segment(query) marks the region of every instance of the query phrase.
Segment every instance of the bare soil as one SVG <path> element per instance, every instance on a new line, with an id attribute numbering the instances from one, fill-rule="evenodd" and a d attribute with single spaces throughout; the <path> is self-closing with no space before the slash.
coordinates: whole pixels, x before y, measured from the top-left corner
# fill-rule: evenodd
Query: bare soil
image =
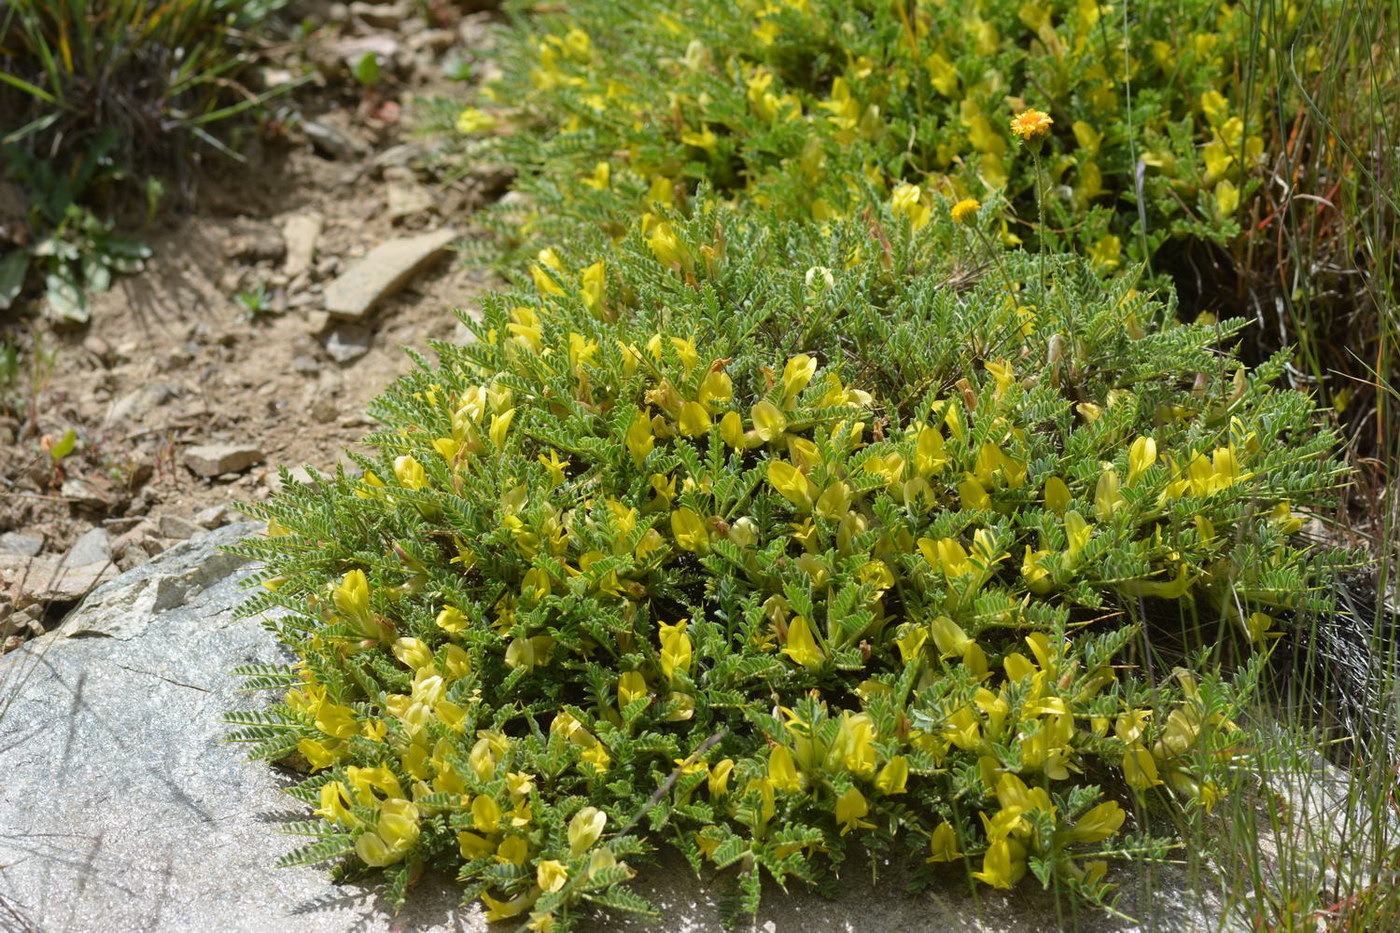
<path id="1" fill-rule="evenodd" d="M 464 336 L 453 309 L 471 311 L 490 274 L 448 256 L 376 306 L 365 321 L 346 324 L 321 311 L 321 289 L 352 261 L 386 239 L 449 226 L 469 237 L 466 216 L 501 193 L 509 179 L 488 167 L 467 166 L 449 182 L 436 146 L 453 144 L 416 134 L 426 97 L 458 94 L 437 67 L 448 57 L 472 56 L 485 35 L 483 15 L 466 16 L 449 8 L 385 33 L 350 23 L 299 54 L 329 62 L 330 81 L 296 99 L 300 120 L 252 143 L 247 166 L 226 164 L 199 180 L 194 211 L 162 217 L 141 235 L 155 252 L 144 273 L 117 281 L 110 291 L 94 298 L 90 324 L 81 329 L 59 328 L 37 314 L 0 326 L 0 336 L 21 345 L 25 371 L 0 410 L 0 531 L 41 538 L 41 558 L 61 558 L 84 533 L 103 527 L 111 544 L 111 573 L 134 566 L 192 531 L 237 517 L 239 506 L 266 499 L 279 485 L 278 467 L 333 469 L 369 430 L 366 403 L 413 365 L 403 347 L 430 354 L 428 339 L 453 340 Z M 342 44 L 385 35 L 417 58 L 396 57 L 399 78 L 366 91 L 335 71 Z M 10 575 L 0 562 L 0 625 L 7 650 L 54 621 L 68 605 L 30 606 L 11 556 Z M 214 477 L 199 476 L 186 465 L 181 452 L 193 444 L 255 445 L 262 457 L 252 467 Z M 313 214 L 324 218 L 310 268 L 293 276 L 286 271 L 284 224 L 293 216 Z M 78 438 L 74 451 L 57 462 L 47 452 L 71 429 Z M 327 348 L 338 341 L 364 347 L 362 355 L 338 362 Z M 337 145 L 327 146 L 307 124 L 329 127 Z"/>

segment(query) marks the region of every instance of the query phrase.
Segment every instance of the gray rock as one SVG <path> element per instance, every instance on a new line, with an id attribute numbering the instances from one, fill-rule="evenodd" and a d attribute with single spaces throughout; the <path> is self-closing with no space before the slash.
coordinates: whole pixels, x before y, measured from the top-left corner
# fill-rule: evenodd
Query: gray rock
<path id="1" fill-rule="evenodd" d="M 369 144 L 367 140 L 347 128 L 335 127 L 328 123 L 315 121 L 307 121 L 301 127 L 315 149 L 334 159 L 349 161 L 358 158 L 368 152 Z"/>
<path id="2" fill-rule="evenodd" d="M 0 553 L 0 590 L 7 590 L 16 601 L 46 603 L 54 602 L 63 603 L 77 600 L 100 583 L 116 575 L 118 569 L 109 561 L 79 565 L 69 565 L 58 559 L 50 557 L 25 557 Z"/>
<path id="3" fill-rule="evenodd" d="M 418 181 L 414 172 L 406 167 L 389 167 L 384 170 L 388 216 L 393 220 L 399 220 L 427 212 L 435 207 L 437 199 L 433 192 Z"/>
<path id="4" fill-rule="evenodd" d="M 309 213 L 293 215 L 284 222 L 282 233 L 286 246 L 286 255 L 283 267 L 284 274 L 290 278 L 296 277 L 309 269 L 315 254 L 315 249 L 324 226 L 324 216 L 315 211 Z"/>
<path id="5" fill-rule="evenodd" d="M 164 538 L 185 539 L 191 538 L 207 530 L 204 526 L 173 514 L 160 515 L 158 528 Z"/>
<path id="6" fill-rule="evenodd" d="M 391 917 L 367 887 L 333 885 L 318 868 L 273 869 L 272 864 L 299 840 L 276 832 L 279 823 L 304 809 L 281 793 L 288 779 L 266 764 L 245 762 L 241 748 L 223 742 L 228 711 L 262 707 L 266 698 L 241 692 L 232 666 L 286 660 L 256 619 L 233 620 L 232 609 L 243 597 L 240 561 L 217 551 L 258 527 L 244 522 L 186 542 L 96 591 L 60 628 L 0 659 L 0 678 L 8 702 L 0 719 L 0 755 L 6 778 L 0 785 L 0 928 L 84 933 L 126 930 L 332 933 L 397 929 L 485 931 L 478 911 L 455 906 L 460 897 L 452 884 L 426 878 L 398 918 Z M 139 616 L 139 624 L 120 628 L 120 618 Z M 119 636 L 75 638 L 78 634 Z"/>
<path id="7" fill-rule="evenodd" d="M 335 47 L 335 53 L 347 69 L 353 70 L 366 54 L 373 54 L 381 68 L 392 67 L 400 49 L 400 44 L 394 36 L 382 33 L 340 41 Z"/>
<path id="8" fill-rule="evenodd" d="M 194 515 L 194 521 L 205 529 L 212 529 L 220 527 L 228 523 L 229 519 L 229 510 L 222 505 L 215 505 L 204 509 Z"/>
<path id="9" fill-rule="evenodd" d="M 373 167 L 380 169 L 387 169 L 393 167 L 407 167 L 415 160 L 421 158 L 424 154 L 423 147 L 416 142 L 407 142 L 394 145 L 375 156 L 371 163 Z"/>
<path id="10" fill-rule="evenodd" d="M 250 445 L 229 444 L 192 445 L 184 449 L 184 460 L 187 466 L 198 475 L 209 477 L 230 473 L 238 473 L 263 460 L 264 455 L 260 448 Z"/>
<path id="11" fill-rule="evenodd" d="M 106 563 L 112 559 L 112 544 L 108 531 L 101 527 L 94 527 L 80 536 L 64 557 L 62 563 L 66 567 L 80 567 L 85 565 Z"/>
<path id="12" fill-rule="evenodd" d="M 60 488 L 60 495 L 77 508 L 103 510 L 109 505 L 108 499 L 95 487 L 83 479 L 71 478 L 64 481 Z"/>
<path id="13" fill-rule="evenodd" d="M 380 300 L 396 291 L 441 254 L 457 235 L 451 227 L 429 233 L 391 240 L 381 244 L 357 261 L 326 286 L 325 293 L 326 310 L 334 314 L 352 318 L 361 318 Z"/>
<path id="14" fill-rule="evenodd" d="M 29 557 L 37 556 L 42 550 L 45 542 L 43 535 L 15 532 L 7 532 L 0 535 L 0 553 Z"/>
<path id="15" fill-rule="evenodd" d="M 123 396 L 113 403 L 104 418 L 104 424 L 113 425 L 126 421 L 139 419 L 155 408 L 180 395 L 184 388 L 178 384 L 167 382 L 154 382 L 146 385 Z"/>
<path id="16" fill-rule="evenodd" d="M 366 327 L 350 324 L 340 324 L 332 328 L 325 336 L 324 346 L 329 356 L 337 362 L 348 363 L 363 356 L 370 351 L 372 335 Z"/>

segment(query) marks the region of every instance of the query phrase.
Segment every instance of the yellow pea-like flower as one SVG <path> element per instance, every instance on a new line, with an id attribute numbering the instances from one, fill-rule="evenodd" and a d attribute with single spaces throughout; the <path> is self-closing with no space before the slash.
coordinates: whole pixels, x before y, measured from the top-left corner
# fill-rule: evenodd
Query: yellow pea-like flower
<path id="1" fill-rule="evenodd" d="M 884 765 L 876 776 L 875 785 L 880 792 L 887 795 L 893 795 L 905 793 L 909 771 L 907 759 L 903 756 L 894 756 Z"/>
<path id="2" fill-rule="evenodd" d="M 788 626 L 787 638 L 783 653 L 799 664 L 810 669 L 820 666 L 824 659 L 824 655 L 816 642 L 815 637 L 810 625 L 804 616 L 798 615 L 793 617 Z"/>
<path id="3" fill-rule="evenodd" d="M 568 878 L 567 868 L 560 862 L 556 860 L 543 860 L 537 864 L 536 878 L 538 886 L 546 892 L 554 892 L 563 888 Z"/>
<path id="4" fill-rule="evenodd" d="M 857 787 L 851 787 L 837 799 L 835 810 L 836 821 L 841 825 L 841 836 L 857 828 L 869 828 L 874 825 L 862 819 L 869 813 L 869 805 L 863 795 Z"/>
<path id="5" fill-rule="evenodd" d="M 812 511 L 817 493 L 816 485 L 802 472 L 793 465 L 781 460 L 771 460 L 766 474 L 768 481 L 773 488 L 804 513 Z"/>
<path id="6" fill-rule="evenodd" d="M 722 796 L 727 792 L 729 779 L 734 767 L 734 761 L 726 757 L 710 768 L 708 779 L 708 790 L 711 797 L 716 798 Z"/>
<path id="7" fill-rule="evenodd" d="M 948 862 L 962 857 L 962 852 L 958 850 L 956 832 L 950 823 L 943 821 L 935 828 L 930 837 L 930 856 L 927 861 L 933 863 Z"/>
<path id="8" fill-rule="evenodd" d="M 1157 457 L 1157 446 L 1154 438 L 1148 437 L 1139 437 L 1131 445 L 1129 451 L 1129 467 L 1127 477 L 1127 483 L 1131 485 L 1156 463 Z"/>
<path id="9" fill-rule="evenodd" d="M 1057 476 L 1051 476 L 1044 483 L 1044 499 L 1046 507 L 1058 514 L 1063 516 L 1071 501 L 1070 491 L 1064 481 Z"/>
<path id="10" fill-rule="evenodd" d="M 787 418 L 779 408 L 766 400 L 761 400 L 753 406 L 750 415 L 756 433 L 759 439 L 765 442 L 773 442 L 782 436 L 786 430 L 787 424 Z"/>
<path id="11" fill-rule="evenodd" d="M 797 770 L 790 750 L 787 746 L 779 744 L 771 748 L 767 768 L 768 779 L 776 790 L 786 793 L 794 793 L 802 789 L 802 779 Z"/>
<path id="12" fill-rule="evenodd" d="M 505 437 L 515 417 L 516 409 L 512 408 L 492 416 L 488 435 L 493 443 L 498 449 L 505 445 Z"/>
<path id="13" fill-rule="evenodd" d="M 696 401 L 688 401 L 683 404 L 679 421 L 680 432 L 684 435 L 690 437 L 697 437 L 708 433 L 712 424 L 711 418 L 702 404 Z"/>
<path id="14" fill-rule="evenodd" d="M 591 848 L 601 836 L 607 822 L 607 814 L 600 809 L 590 806 L 586 806 L 576 813 L 568 825 L 568 838 L 570 846 L 570 856 L 575 859 Z"/>
<path id="15" fill-rule="evenodd" d="M 784 405 L 790 405 L 793 399 L 809 384 L 817 369 L 817 361 L 805 353 L 791 358 L 786 362 L 781 382 L 783 390 Z"/>
<path id="16" fill-rule="evenodd" d="M 704 520 L 689 507 L 681 507 L 671 513 L 670 520 L 673 539 L 682 550 L 703 554 L 709 551 L 709 534 Z"/>
<path id="17" fill-rule="evenodd" d="M 654 449 L 655 439 L 652 429 L 650 415 L 643 409 L 635 415 L 627 430 L 624 439 L 625 444 L 631 454 L 635 465 L 640 466 Z"/>
<path id="18" fill-rule="evenodd" d="M 618 699 L 619 707 L 626 708 L 633 700 L 648 696 L 648 688 L 644 677 L 640 672 L 630 671 L 620 675 L 618 683 Z"/>

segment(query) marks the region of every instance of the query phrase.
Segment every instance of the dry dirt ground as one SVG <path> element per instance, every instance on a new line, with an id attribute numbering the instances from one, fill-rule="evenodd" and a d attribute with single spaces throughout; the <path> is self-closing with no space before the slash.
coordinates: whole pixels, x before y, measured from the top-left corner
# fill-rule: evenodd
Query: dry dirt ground
<path id="1" fill-rule="evenodd" d="M 87 589 L 199 530 L 237 517 L 238 505 L 263 500 L 278 486 L 278 467 L 331 469 L 367 432 L 366 403 L 412 364 L 402 347 L 428 351 L 427 340 L 462 337 L 453 308 L 471 311 L 490 274 L 446 254 L 358 322 L 346 323 L 323 312 L 322 288 L 357 258 L 386 240 L 449 227 L 470 238 L 470 213 L 501 194 L 509 178 L 483 165 L 449 172 L 435 147 L 453 147 L 453 139 L 419 133 L 428 97 L 460 94 L 442 75 L 447 64 L 482 54 L 489 15 L 436 5 L 426 16 L 401 3 L 409 14 L 385 30 L 328 10 L 320 41 L 298 51 L 298 63 L 319 70 L 318 84 L 292 97 L 295 119 L 251 145 L 248 166 L 224 167 L 200 180 L 193 211 L 160 219 L 143 237 L 155 252 L 144 273 L 121 280 L 94 300 L 90 324 L 81 329 L 56 328 L 39 315 L 5 323 L 0 335 L 24 345 L 25 371 L 0 410 L 0 633 L 5 651 L 51 624 Z M 211 443 L 255 448 L 257 462 L 211 477 L 194 473 L 184 452 Z M 348 65 L 366 50 L 382 55 L 383 82 L 367 92 L 348 79 Z M 308 268 L 298 272 L 289 254 L 309 239 L 288 229 L 290 219 L 322 224 Z M 75 451 L 56 463 L 47 451 L 71 429 L 77 436 Z"/>

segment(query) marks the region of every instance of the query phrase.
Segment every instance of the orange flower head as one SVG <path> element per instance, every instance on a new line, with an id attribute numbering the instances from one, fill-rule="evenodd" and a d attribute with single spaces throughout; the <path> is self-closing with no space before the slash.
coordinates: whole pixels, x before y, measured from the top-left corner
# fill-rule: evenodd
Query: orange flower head
<path id="1" fill-rule="evenodd" d="M 1049 128 L 1053 123 L 1052 118 L 1045 112 L 1034 109 L 1027 109 L 1013 118 L 1011 122 L 1011 129 L 1014 135 L 1027 142 L 1040 138 L 1048 134 Z"/>

